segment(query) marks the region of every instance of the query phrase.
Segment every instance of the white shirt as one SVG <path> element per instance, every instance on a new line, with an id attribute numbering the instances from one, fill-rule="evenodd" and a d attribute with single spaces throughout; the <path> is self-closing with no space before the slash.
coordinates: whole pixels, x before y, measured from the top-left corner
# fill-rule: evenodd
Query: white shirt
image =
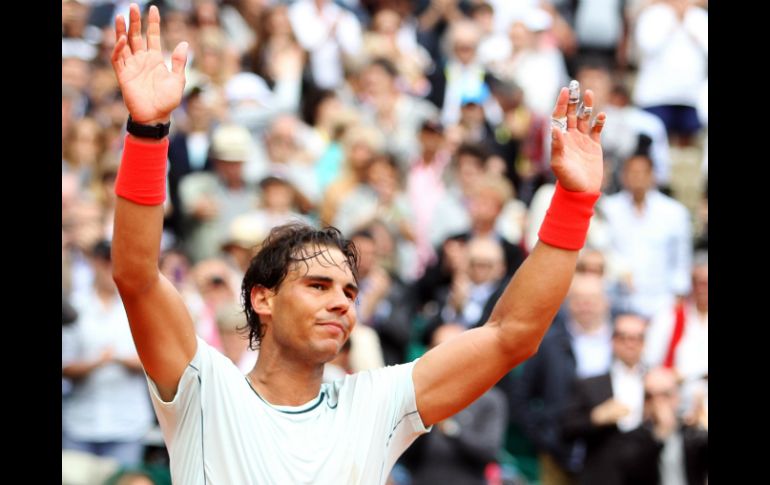
<path id="1" fill-rule="evenodd" d="M 636 428 L 641 424 L 643 417 L 644 395 L 643 372 L 640 364 L 634 368 L 630 368 L 616 359 L 612 364 L 610 371 L 613 395 L 613 398 L 624 405 L 630 410 L 629 414 L 620 419 L 617 424 L 618 427 L 621 431 L 626 432 Z"/>
<path id="2" fill-rule="evenodd" d="M 696 106 L 700 85 L 707 77 L 708 45 L 708 13 L 699 7 L 690 7 L 685 15 L 684 21 L 679 21 L 673 8 L 665 3 L 657 3 L 644 9 L 639 16 L 636 27 L 635 37 L 640 53 L 638 77 L 633 98 L 636 105 L 643 107 L 658 105 L 675 105 Z"/>
<path id="3" fill-rule="evenodd" d="M 350 12 L 340 7 L 329 0 L 325 1 L 320 14 L 313 0 L 298 0 L 289 7 L 289 19 L 295 36 L 302 47 L 311 54 L 311 68 L 315 82 L 322 88 L 337 88 L 343 81 L 343 55 L 353 57 L 357 56 L 362 47 L 362 38 L 361 27 L 355 16 Z"/>
<path id="4" fill-rule="evenodd" d="M 384 484 L 396 460 L 419 435 L 427 432 L 417 411 L 412 376 L 414 362 L 350 375 L 332 383 L 323 383 L 318 396 L 301 406 L 275 406 L 264 401 L 252 388 L 243 374 L 226 358 L 198 338 L 198 351 L 182 376 L 174 399 L 167 403 L 162 401 L 153 382 L 148 378 L 152 399 L 169 453 L 173 482 L 186 485 L 251 484 L 267 485 L 302 484 Z"/>
<path id="5" fill-rule="evenodd" d="M 81 441 L 125 441 L 138 440 L 149 430 L 152 420 L 152 412 L 142 374 L 129 370 L 120 363 L 112 362 L 96 369 L 81 379 L 72 381 L 72 390 L 62 401 L 62 424 L 64 432 L 73 439 Z M 125 311 L 117 293 L 106 307 L 98 298 L 92 287 L 90 291 L 74 296 L 72 303 L 78 314 L 78 320 L 70 326 L 62 328 L 62 367 L 81 361 L 96 361 L 105 350 L 111 347 L 116 358 L 137 358 L 136 352 Z"/>
<path id="6" fill-rule="evenodd" d="M 679 202 L 656 191 L 649 191 L 646 196 L 643 209 L 640 214 L 635 207 L 630 193 L 624 191 L 599 200 L 605 215 L 610 236 L 612 257 L 617 259 L 624 267 L 629 268 L 632 278 L 633 291 L 629 302 L 632 310 L 649 317 L 673 304 L 674 296 L 690 293 L 690 273 L 692 254 L 690 218 L 686 208 Z"/>
<path id="7" fill-rule="evenodd" d="M 685 324 L 682 336 L 677 346 L 674 358 L 674 367 L 685 380 L 699 379 L 708 374 L 708 314 L 701 316 L 691 301 L 685 305 Z M 644 354 L 644 359 L 648 366 L 657 366 L 662 365 L 670 344 L 675 324 L 675 310 L 671 308 L 666 308 L 655 316 L 650 325 L 647 335 Z"/>
<path id="8" fill-rule="evenodd" d="M 575 14 L 575 32 L 579 45 L 584 46 L 612 48 L 620 41 L 623 30 L 623 9 L 622 0 L 584 0 L 579 2 Z"/>
<path id="9" fill-rule="evenodd" d="M 446 86 L 441 115 L 441 121 L 446 125 L 452 125 L 458 122 L 460 118 L 461 105 L 462 99 L 464 94 L 471 94 L 479 92 L 484 81 L 484 77 L 486 72 L 482 65 L 476 61 L 466 65 L 454 60 L 450 60 L 445 67 Z"/>
<path id="10" fill-rule="evenodd" d="M 611 328 L 609 324 L 604 324 L 601 328 L 596 331 L 589 333 L 584 330 L 576 323 L 570 320 L 567 324 L 567 330 L 572 335 L 571 344 L 576 363 L 576 374 L 578 378 L 583 379 L 592 377 L 606 373 L 609 368 L 612 359 L 611 340 Z"/>

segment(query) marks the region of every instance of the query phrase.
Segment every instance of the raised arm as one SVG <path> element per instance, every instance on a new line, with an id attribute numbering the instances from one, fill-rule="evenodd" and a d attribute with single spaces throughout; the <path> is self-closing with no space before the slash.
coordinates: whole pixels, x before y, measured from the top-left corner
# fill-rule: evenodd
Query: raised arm
<path id="1" fill-rule="evenodd" d="M 144 369 L 157 386 L 163 399 L 170 400 L 175 395 L 180 376 L 196 352 L 196 338 L 191 318 L 181 297 L 171 283 L 161 275 L 158 266 L 163 219 L 163 206 L 168 138 L 158 140 L 127 135 L 116 188 L 118 196 L 115 217 L 112 257 L 113 261 L 113 274 L 126 310 L 136 347 Z M 116 43 L 112 57 L 112 62 L 126 105 L 133 120 L 143 126 L 169 122 L 171 111 L 180 103 L 185 81 L 184 68 L 186 61 L 187 43 L 180 43 L 173 52 L 171 72 L 165 65 L 161 51 L 160 16 L 157 7 L 151 7 L 148 18 L 147 41 L 142 38 L 140 10 L 136 4 L 131 4 L 128 33 L 122 15 L 116 18 Z"/>
<path id="2" fill-rule="evenodd" d="M 589 117 L 593 106 L 593 93 L 587 90 L 584 101 L 586 108 L 581 116 L 577 116 L 577 102 L 570 103 L 568 88 L 562 88 L 553 113 L 554 123 L 558 125 L 566 117 L 566 130 L 552 126 L 551 165 L 558 180 L 557 189 L 540 232 L 540 240 L 514 276 L 496 305 L 488 322 L 483 326 L 466 332 L 426 353 L 415 366 L 413 376 L 418 411 L 425 425 L 434 424 L 466 407 L 517 365 L 534 354 L 565 296 L 574 273 L 578 251 L 583 245 L 593 205 L 598 198 L 602 179 L 603 164 L 600 135 L 606 116 L 600 112 L 592 128 Z"/>

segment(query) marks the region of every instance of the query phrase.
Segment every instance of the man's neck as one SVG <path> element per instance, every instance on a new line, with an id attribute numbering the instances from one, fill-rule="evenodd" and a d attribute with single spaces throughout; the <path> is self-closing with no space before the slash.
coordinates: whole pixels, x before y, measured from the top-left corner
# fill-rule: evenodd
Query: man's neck
<path id="1" fill-rule="evenodd" d="M 313 400 L 319 393 L 322 380 L 324 365 L 320 364 L 311 365 L 288 358 L 282 355 L 278 355 L 261 348 L 257 362 L 254 368 L 247 376 L 252 386 L 259 395 L 271 405 L 290 406 L 299 406 Z"/>
<path id="2" fill-rule="evenodd" d="M 477 237 L 494 237 L 496 236 L 494 223 L 491 223 L 475 221 L 472 228 L 473 235 Z"/>
<path id="3" fill-rule="evenodd" d="M 633 204 L 636 209 L 640 211 L 643 211 L 645 207 L 647 195 L 647 191 L 641 193 L 631 193 L 632 199 Z"/>

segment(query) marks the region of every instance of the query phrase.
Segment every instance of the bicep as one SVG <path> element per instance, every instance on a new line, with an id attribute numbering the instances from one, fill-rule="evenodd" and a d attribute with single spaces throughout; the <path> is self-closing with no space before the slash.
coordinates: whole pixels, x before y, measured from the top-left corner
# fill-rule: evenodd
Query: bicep
<path id="1" fill-rule="evenodd" d="M 517 364 L 529 357 L 528 353 L 524 351 L 528 346 L 523 345 L 521 353 L 510 353 L 502 343 L 499 334 L 499 326 L 487 325 L 467 331 L 455 338 L 430 350 L 416 363 L 413 375 L 417 408 L 422 419 L 426 426 L 430 426 L 462 410 L 490 388 Z"/>
<path id="2" fill-rule="evenodd" d="M 157 280 L 143 291 L 132 294 L 122 294 L 124 304 L 139 357 L 147 374 L 156 384 L 161 395 L 165 399 L 174 395 L 179 381 L 187 365 L 194 357 L 197 347 L 197 342 L 193 322 L 181 296 L 170 282 L 160 274 Z"/>

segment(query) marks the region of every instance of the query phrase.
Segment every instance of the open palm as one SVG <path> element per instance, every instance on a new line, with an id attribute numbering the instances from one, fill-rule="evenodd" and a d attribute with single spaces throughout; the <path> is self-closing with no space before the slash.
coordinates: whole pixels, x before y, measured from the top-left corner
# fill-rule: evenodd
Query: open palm
<path id="1" fill-rule="evenodd" d="M 166 66 L 161 51 L 160 28 L 160 17 L 157 7 L 152 6 L 148 15 L 147 42 L 141 37 L 141 17 L 137 4 L 131 4 L 129 29 L 127 35 L 123 16 L 116 16 L 116 43 L 112 56 L 112 63 L 123 95 L 124 101 L 133 119 L 139 123 L 150 124 L 167 121 L 171 112 L 180 104 L 185 82 L 184 68 L 186 61 L 188 44 L 181 42 L 172 52 L 172 68 L 170 72 Z"/>
<path id="2" fill-rule="evenodd" d="M 562 88 L 553 113 L 553 118 L 562 119 L 566 116 L 567 129 L 563 131 L 556 127 L 552 129 L 552 139 L 551 166 L 561 186 L 570 191 L 579 192 L 597 192 L 601 189 L 603 173 L 603 156 L 600 141 L 600 134 L 606 118 L 605 113 L 600 113 L 596 118 L 594 125 L 590 126 L 590 116 L 577 116 L 577 104 L 568 104 L 568 88 Z M 593 108 L 593 93 L 587 89 L 584 99 L 584 105 L 590 112 Z"/>

